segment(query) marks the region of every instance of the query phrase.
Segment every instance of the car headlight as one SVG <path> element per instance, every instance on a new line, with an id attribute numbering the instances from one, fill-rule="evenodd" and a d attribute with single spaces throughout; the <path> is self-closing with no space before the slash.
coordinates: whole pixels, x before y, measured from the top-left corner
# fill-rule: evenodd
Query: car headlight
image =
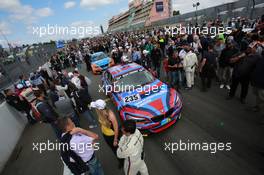
<path id="1" fill-rule="evenodd" d="M 92 64 L 93 67 L 95 68 L 99 68 L 96 64 Z"/>
<path id="2" fill-rule="evenodd" d="M 179 99 L 179 95 L 177 95 L 176 100 L 176 104 L 177 104 L 180 98 Z"/>
<path id="3" fill-rule="evenodd" d="M 109 64 L 112 65 L 114 64 L 114 61 L 111 57 L 110 60 Z"/>
<path id="4" fill-rule="evenodd" d="M 126 115 L 127 118 L 133 120 L 137 122 L 140 122 L 145 121 L 145 118 L 142 118 L 130 115 Z"/>

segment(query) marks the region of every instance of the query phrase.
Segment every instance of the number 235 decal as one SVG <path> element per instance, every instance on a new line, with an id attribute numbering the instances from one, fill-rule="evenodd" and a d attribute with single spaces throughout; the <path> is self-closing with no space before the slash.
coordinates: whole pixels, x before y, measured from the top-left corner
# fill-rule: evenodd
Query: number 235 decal
<path id="1" fill-rule="evenodd" d="M 123 99 L 125 103 L 130 103 L 131 102 L 140 100 L 140 95 L 139 94 L 135 94 L 133 95 L 132 95 L 124 97 L 124 99 Z"/>

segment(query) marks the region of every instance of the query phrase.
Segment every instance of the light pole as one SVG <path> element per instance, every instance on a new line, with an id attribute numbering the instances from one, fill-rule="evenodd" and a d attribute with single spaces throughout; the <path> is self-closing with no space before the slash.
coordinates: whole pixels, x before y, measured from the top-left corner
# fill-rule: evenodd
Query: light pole
<path id="1" fill-rule="evenodd" d="M 255 8 L 255 0 L 252 0 L 252 4 L 253 2 L 251 11 L 250 15 L 250 19 L 252 19 Z"/>
<path id="2" fill-rule="evenodd" d="M 196 2 L 198 3 L 194 3 L 193 6 L 195 9 L 196 7 L 195 11 L 196 23 L 197 25 L 198 20 L 197 13 L 198 7 L 200 4 L 200 2 Z"/>
<path id="3" fill-rule="evenodd" d="M 0 32 L 3 37 L 7 43 L 10 50 L 11 53 L 11 45 L 5 35 L 0 28 Z"/>
<path id="4" fill-rule="evenodd" d="M 5 69 L 3 65 L 2 67 L 2 63 L 0 66 L 1 68 L 4 72 L 6 76 L 9 81 L 9 82 L 13 82 L 7 71 Z M 5 35 L 0 28 L 0 32 L 3 37 L 7 43 L 10 51 L 11 53 L 11 45 L 7 39 Z"/>

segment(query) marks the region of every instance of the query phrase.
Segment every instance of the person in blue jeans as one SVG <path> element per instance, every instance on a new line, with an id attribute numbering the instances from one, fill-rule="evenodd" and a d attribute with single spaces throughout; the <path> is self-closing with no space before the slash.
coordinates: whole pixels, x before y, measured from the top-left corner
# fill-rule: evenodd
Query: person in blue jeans
<path id="1" fill-rule="evenodd" d="M 163 54 L 161 48 L 160 50 L 160 45 L 157 43 L 151 53 L 151 58 L 153 66 L 153 68 L 157 73 L 157 77 L 160 78 L 160 70 L 162 58 Z"/>
<path id="2" fill-rule="evenodd" d="M 78 127 L 80 126 L 80 122 L 79 117 L 76 112 L 74 108 L 74 106 L 72 100 L 69 98 L 68 97 L 65 92 L 61 91 L 62 92 L 58 92 L 59 97 L 57 101 L 54 102 L 55 109 L 59 115 L 59 116 L 64 117 L 70 117 L 76 126 Z"/>
<path id="3" fill-rule="evenodd" d="M 95 150 L 100 148 L 96 145 L 95 140 L 99 138 L 97 134 L 92 132 L 75 126 L 75 125 L 71 119 L 66 117 L 67 118 L 62 118 L 58 119 L 58 125 L 62 132 L 63 132 L 61 140 L 62 146 L 60 147 L 61 155 L 63 161 L 67 166 L 73 174 L 79 175 L 83 174 L 88 175 L 104 175 L 104 172 L 100 163 L 97 158 L 95 154 Z"/>
<path id="4" fill-rule="evenodd" d="M 78 111 L 79 116 L 84 118 L 88 121 L 89 125 L 89 128 L 93 128 L 97 127 L 97 126 L 96 122 L 88 107 L 91 101 L 91 97 L 86 89 L 78 89 L 74 84 L 70 83 L 69 86 L 68 86 L 71 92 L 71 96 L 75 106 L 77 113 Z"/>
<path id="5" fill-rule="evenodd" d="M 103 175 L 104 173 L 102 167 L 100 163 L 96 157 L 94 157 L 94 158 L 87 163 L 87 164 L 89 168 L 89 172 L 86 172 L 85 175 Z"/>
<path id="6" fill-rule="evenodd" d="M 85 110 L 83 113 L 80 113 L 80 116 L 84 118 L 88 121 L 89 125 L 90 130 L 91 129 L 97 127 L 97 123 L 94 117 L 90 111 L 90 109 Z"/>
<path id="7" fill-rule="evenodd" d="M 174 51 L 172 56 L 168 59 L 169 78 L 169 82 L 171 86 L 171 87 L 175 87 L 176 89 L 180 89 L 180 88 L 182 85 L 182 77 L 181 73 L 183 66 L 181 62 L 181 60 L 179 56 L 178 57 L 178 52 L 176 51 Z"/>

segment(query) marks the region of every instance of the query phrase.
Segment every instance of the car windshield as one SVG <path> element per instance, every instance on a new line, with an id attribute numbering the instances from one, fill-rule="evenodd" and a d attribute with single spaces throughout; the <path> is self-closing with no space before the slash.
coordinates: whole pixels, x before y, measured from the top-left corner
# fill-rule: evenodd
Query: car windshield
<path id="1" fill-rule="evenodd" d="M 122 75 L 121 76 L 117 78 L 116 85 L 122 87 L 122 86 L 125 87 L 131 86 L 131 85 L 135 87 L 135 88 L 139 86 L 143 86 L 150 83 L 154 81 L 155 78 L 153 77 L 151 73 L 146 70 L 139 70 L 131 72 L 130 72 L 126 74 Z"/>
<path id="2" fill-rule="evenodd" d="M 108 56 L 104 53 L 102 53 L 95 56 L 92 56 L 91 59 L 92 62 L 100 60 L 107 57 Z"/>

